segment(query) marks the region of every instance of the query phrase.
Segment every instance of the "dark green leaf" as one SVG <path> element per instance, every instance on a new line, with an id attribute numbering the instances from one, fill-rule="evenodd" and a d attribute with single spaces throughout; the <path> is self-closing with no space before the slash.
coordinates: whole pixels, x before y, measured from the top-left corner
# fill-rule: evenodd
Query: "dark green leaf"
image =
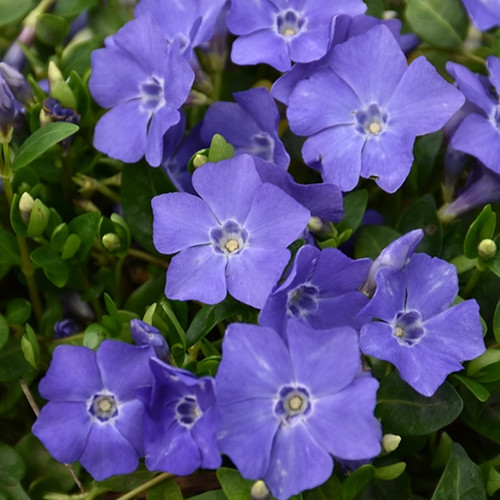
<path id="1" fill-rule="evenodd" d="M 70 234 L 64 244 L 61 253 L 61 259 L 66 260 L 72 258 L 80 247 L 81 241 L 78 235 L 74 234 Z"/>
<path id="2" fill-rule="evenodd" d="M 145 470 L 145 468 L 141 468 L 129 474 L 114 476 L 108 479 L 95 483 L 100 487 L 104 487 L 116 492 L 127 492 L 152 479 L 155 475 L 155 473 Z"/>
<path id="3" fill-rule="evenodd" d="M 387 226 L 376 226 L 366 225 L 368 226 L 363 226 L 359 229 L 355 244 L 355 258 L 359 258 L 368 257 L 372 259 L 376 259 L 382 250 L 390 243 L 401 235 L 399 232 Z"/>
<path id="4" fill-rule="evenodd" d="M 150 489 L 147 495 L 146 500 L 183 500 L 183 496 L 181 491 L 176 483 L 173 479 L 170 479 Z"/>
<path id="5" fill-rule="evenodd" d="M 26 15 L 31 8 L 33 3 L 32 0 L 0 0 L 0 26 L 4 26 L 21 18 Z"/>
<path id="6" fill-rule="evenodd" d="M 58 287 L 63 287 L 66 283 L 69 277 L 69 267 L 67 263 L 63 261 L 57 252 L 48 244 L 43 245 L 34 249 L 31 254 L 31 260 L 42 269 L 45 275 L 52 283 Z"/>
<path id="7" fill-rule="evenodd" d="M 341 488 L 343 500 L 353 500 L 358 494 L 362 492 L 367 485 L 371 482 L 374 477 L 374 466 L 367 464 L 369 465 L 363 465 L 357 469 L 350 475 L 346 479 Z"/>
<path id="8" fill-rule="evenodd" d="M 97 212 L 91 212 L 89 213 L 83 214 L 74 218 L 69 224 L 70 231 L 76 234 L 81 239 L 81 244 L 75 255 L 75 259 L 80 261 L 86 258 L 89 251 L 92 246 L 99 227 L 100 214 Z"/>
<path id="9" fill-rule="evenodd" d="M 64 17 L 72 17 L 76 16 L 85 10 L 95 6 L 98 2 L 98 0 L 65 0 L 60 2 L 56 2 L 54 12 L 56 15 Z"/>
<path id="10" fill-rule="evenodd" d="M 16 298 L 9 301 L 7 305 L 6 312 L 7 321 L 11 324 L 24 325 L 28 321 L 31 314 L 31 307 L 30 303 L 26 299 L 20 298 Z"/>
<path id="11" fill-rule="evenodd" d="M 68 21 L 56 15 L 46 13 L 39 16 L 36 21 L 35 30 L 37 38 L 44 43 L 51 46 L 56 46 L 62 44 L 69 30 L 69 25 Z"/>
<path id="12" fill-rule="evenodd" d="M 349 230 L 355 231 L 361 224 L 366 209 L 368 198 L 368 192 L 363 189 L 346 194 L 343 198 L 343 202 L 344 216 L 341 222 L 335 225 L 339 233 Z"/>
<path id="13" fill-rule="evenodd" d="M 222 303 L 211 306 L 207 305 L 202 307 L 198 312 L 191 323 L 186 333 L 187 345 L 189 347 L 209 333 L 218 323 L 232 316 L 243 313 L 245 311 L 249 308 L 228 296 Z"/>
<path id="14" fill-rule="evenodd" d="M 365 14 L 368 15 L 375 17 L 382 18 L 385 10 L 383 0 L 364 0 L 364 2 L 367 6 L 367 10 Z"/>
<path id="15" fill-rule="evenodd" d="M 471 461 L 463 447 L 456 443 L 453 444 L 449 461 L 437 486 L 431 500 L 486 500 L 486 494 L 485 487 L 482 480 L 480 471 L 478 466 Z"/>
<path id="16" fill-rule="evenodd" d="M 13 197 L 10 213 L 10 217 L 11 225 L 16 235 L 24 238 L 27 234 L 27 225 L 23 220 L 20 212 L 19 207 L 20 196 L 16 193 Z"/>
<path id="17" fill-rule="evenodd" d="M 151 279 L 150 279 L 134 290 L 134 291 L 128 298 L 124 306 L 125 309 L 135 312 L 138 316 L 142 316 L 149 305 L 159 300 L 164 295 L 165 281 L 165 273 L 162 272 Z"/>
<path id="18" fill-rule="evenodd" d="M 196 496 L 190 497 L 186 500 L 228 500 L 223 491 L 224 490 L 212 490 L 214 491 L 209 491 Z"/>
<path id="19" fill-rule="evenodd" d="M 439 47 L 451 48 L 458 47 L 465 37 L 468 24 L 468 18 L 463 6 L 459 0 L 407 0 L 406 17 L 410 25 L 418 36 L 425 41 Z"/>
<path id="20" fill-rule="evenodd" d="M 186 334 L 183 329 L 177 318 L 175 313 L 169 303 L 166 299 L 161 301 L 161 305 L 162 309 L 165 314 L 164 319 L 168 326 L 168 331 L 171 337 L 173 333 L 174 343 L 180 342 L 186 349 Z"/>
<path id="21" fill-rule="evenodd" d="M 441 251 L 443 239 L 443 235 L 442 226 L 437 215 L 435 200 L 433 196 L 429 194 L 418 200 L 406 210 L 397 224 L 396 228 L 402 235 L 412 230 L 421 228 L 424 232 L 424 236 L 418 247 L 418 252 L 424 252 L 433 256 L 438 256 Z"/>
<path id="22" fill-rule="evenodd" d="M 0 483 L 18 482 L 24 476 L 25 470 L 25 465 L 21 458 L 13 448 L 6 444 L 0 442 Z"/>
<path id="23" fill-rule="evenodd" d="M 250 490 L 255 481 L 247 480 L 243 478 L 237 470 L 223 467 L 220 467 L 216 473 L 217 477 L 227 498 L 231 500 L 251 500 Z"/>
<path id="24" fill-rule="evenodd" d="M 75 133 L 79 128 L 77 125 L 65 122 L 54 122 L 42 127 L 36 131 L 22 144 L 17 153 L 13 163 L 13 169 L 22 168 L 41 155 L 51 147 L 59 142 Z"/>
<path id="25" fill-rule="evenodd" d="M 332 475 L 327 482 L 313 489 L 308 491 L 303 494 L 304 500 L 342 500 L 341 489 L 341 485 L 339 480 L 336 475 Z"/>
<path id="26" fill-rule="evenodd" d="M 478 257 L 478 245 L 483 239 L 492 238 L 494 234 L 496 223 L 496 214 L 492 210 L 491 205 L 486 205 L 479 215 L 471 225 L 467 233 L 464 243 L 464 255 L 470 259 Z"/>
<path id="27" fill-rule="evenodd" d="M 489 390 L 483 385 L 475 380 L 468 378 L 468 377 L 456 374 L 453 374 L 453 378 L 455 378 L 458 380 L 466 387 L 477 397 L 479 401 L 483 402 L 487 401 L 491 394 Z"/>
<path id="28" fill-rule="evenodd" d="M 25 359 L 18 340 L 12 338 L 8 340 L 4 346 L 0 351 L 0 380 L 1 382 L 17 379 L 30 369 L 30 366 Z"/>
<path id="29" fill-rule="evenodd" d="M 497 343 L 500 343 L 500 298 L 495 309 L 495 310 L 493 318 L 493 332 Z"/>
<path id="30" fill-rule="evenodd" d="M 11 232 L 4 229 L 0 227 L 0 263 L 7 265 L 7 266 L 20 265 L 20 260 L 19 249 L 16 238 Z"/>
<path id="31" fill-rule="evenodd" d="M 132 235 L 144 249 L 152 253 L 157 253 L 152 242 L 152 228 L 153 218 L 151 204 L 151 199 L 157 195 L 176 190 L 170 182 L 161 168 L 157 169 L 145 167 L 142 165 L 129 165 L 125 164 L 123 168 L 122 176 L 121 195 L 122 206 L 125 220 L 129 227 Z"/>
<path id="32" fill-rule="evenodd" d="M 0 314 L 0 350 L 1 350 L 8 340 L 10 331 L 8 322 L 4 316 Z"/>
<path id="33" fill-rule="evenodd" d="M 402 380 L 395 371 L 382 379 L 378 394 L 378 403 L 375 414 L 383 421 L 385 431 L 401 435 L 409 436 L 429 434 L 442 428 L 454 421 L 462 411 L 463 403 L 459 395 L 449 383 L 445 382 L 432 397 L 425 397 L 418 393 Z"/>

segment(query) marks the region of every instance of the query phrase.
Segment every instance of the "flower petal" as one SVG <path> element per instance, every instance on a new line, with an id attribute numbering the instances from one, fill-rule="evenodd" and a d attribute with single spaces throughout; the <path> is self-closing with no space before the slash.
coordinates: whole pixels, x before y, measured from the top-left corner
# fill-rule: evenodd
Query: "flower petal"
<path id="1" fill-rule="evenodd" d="M 164 105 L 158 109 L 153 113 L 147 134 L 145 149 L 145 153 L 146 161 L 153 167 L 159 166 L 163 159 L 163 137 L 170 127 L 178 123 L 181 117 L 179 111 L 170 107 Z"/>

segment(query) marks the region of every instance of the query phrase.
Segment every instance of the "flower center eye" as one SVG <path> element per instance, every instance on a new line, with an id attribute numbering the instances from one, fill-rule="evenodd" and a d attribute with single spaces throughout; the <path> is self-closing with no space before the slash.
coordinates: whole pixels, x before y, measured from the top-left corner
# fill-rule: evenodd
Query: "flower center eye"
<path id="1" fill-rule="evenodd" d="M 401 345 L 410 346 L 410 347 L 418 343 L 425 334 L 425 329 L 422 324 L 422 319 L 420 313 L 417 311 L 402 311 L 397 314 L 393 334 Z"/>
<path id="2" fill-rule="evenodd" d="M 301 31 L 305 23 L 305 19 L 301 17 L 299 13 L 298 13 L 290 9 L 285 11 L 278 14 L 276 18 L 276 24 L 278 32 L 282 35 L 288 38 L 297 34 Z"/>
<path id="3" fill-rule="evenodd" d="M 311 409 L 310 396 L 308 391 L 305 387 L 288 385 L 281 388 L 278 394 L 278 402 L 276 403 L 274 411 L 276 416 L 280 419 L 283 425 L 292 425 L 298 422 L 301 417 L 309 415 Z"/>
<path id="4" fill-rule="evenodd" d="M 88 408 L 89 413 L 102 422 L 110 420 L 118 415 L 118 406 L 117 401 L 113 395 L 107 394 L 95 394 Z"/>
<path id="5" fill-rule="evenodd" d="M 198 405 L 196 396 L 192 395 L 188 395 L 183 397 L 179 402 L 176 407 L 176 418 L 179 424 L 191 428 L 194 424 L 203 414 Z"/>
<path id="6" fill-rule="evenodd" d="M 146 110 L 150 111 L 154 111 L 165 103 L 163 92 L 163 79 L 154 76 L 150 76 L 146 81 L 142 82 L 140 86 L 141 100 L 142 107 Z"/>
<path id="7" fill-rule="evenodd" d="M 356 112 L 355 114 L 356 120 L 355 129 L 363 135 L 370 137 L 379 135 L 385 129 L 388 120 L 388 116 L 384 111 L 379 108 L 377 104 L 372 103 L 366 108 Z"/>
<path id="8" fill-rule="evenodd" d="M 212 247 L 216 253 L 224 253 L 226 256 L 238 254 L 245 248 L 248 238 L 248 232 L 235 221 L 233 220 L 227 220 L 222 226 L 218 226 L 210 230 L 210 236 L 212 240 Z"/>
<path id="9" fill-rule="evenodd" d="M 317 299 L 319 295 L 319 291 L 315 286 L 308 284 L 304 284 L 289 292 L 287 306 L 289 314 L 295 317 L 305 316 L 316 311 L 318 307 Z"/>

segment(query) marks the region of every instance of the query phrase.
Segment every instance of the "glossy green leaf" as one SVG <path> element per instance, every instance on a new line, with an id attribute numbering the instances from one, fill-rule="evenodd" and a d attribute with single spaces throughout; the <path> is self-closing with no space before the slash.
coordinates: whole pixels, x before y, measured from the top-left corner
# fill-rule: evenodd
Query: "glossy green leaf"
<path id="1" fill-rule="evenodd" d="M 496 224 L 496 214 L 492 210 L 491 205 L 486 205 L 479 215 L 471 225 L 466 235 L 464 243 L 464 255 L 469 258 L 476 258 L 478 255 L 478 244 L 484 239 L 493 237 Z"/>
<path id="2" fill-rule="evenodd" d="M 29 363 L 32 366 L 37 370 L 39 362 L 40 356 L 40 350 L 35 332 L 34 331 L 29 324 L 26 324 L 26 332 L 21 339 L 21 348 L 23 352 L 25 358 Z"/>
<path id="3" fill-rule="evenodd" d="M 343 500 L 341 492 L 341 488 L 342 486 L 337 476 L 333 474 L 325 483 L 313 489 L 303 493 L 304 500 Z"/>
<path id="4" fill-rule="evenodd" d="M 37 158 L 50 148 L 59 142 L 75 133 L 79 128 L 77 125 L 65 122 L 54 122 L 42 127 L 36 131 L 22 144 L 17 153 L 13 163 L 13 168 L 16 169 L 24 167 Z"/>
<path id="5" fill-rule="evenodd" d="M 224 467 L 220 467 L 216 473 L 217 477 L 227 498 L 233 500 L 252 500 L 250 494 L 250 490 L 255 481 L 244 479 L 237 470 Z"/>
<path id="6" fill-rule="evenodd" d="M 10 446 L 4 443 L 0 443 L 0 483 L 19 482 L 25 474 L 25 465 L 18 453 Z"/>
<path id="7" fill-rule="evenodd" d="M 0 0 L 0 26 L 4 26 L 22 18 L 28 13 L 33 4 L 32 0 Z"/>
<path id="8" fill-rule="evenodd" d="M 368 199 L 368 193 L 365 189 L 360 189 L 347 194 L 343 198 L 344 217 L 336 226 L 339 233 L 349 230 L 355 231 L 360 225 L 366 210 Z"/>
<path id="9" fill-rule="evenodd" d="M 359 258 L 368 257 L 372 259 L 376 259 L 382 250 L 390 243 L 401 235 L 398 231 L 387 226 L 366 225 L 359 228 L 358 235 L 355 242 L 355 258 Z"/>
<path id="10" fill-rule="evenodd" d="M 176 190 L 170 182 L 161 168 L 155 169 L 148 167 L 144 168 L 144 165 L 129 165 L 125 164 L 123 168 L 122 174 L 121 197 L 123 212 L 131 233 L 135 240 L 146 250 L 155 254 L 157 253 L 152 240 L 152 230 L 153 218 L 151 205 L 151 201 L 154 196 Z"/>
<path id="11" fill-rule="evenodd" d="M 170 479 L 154 487 L 149 490 L 147 495 L 146 500 L 183 500 L 183 495 L 177 484 L 173 479 Z"/>
<path id="12" fill-rule="evenodd" d="M 486 490 L 481 475 L 479 467 L 471 461 L 463 447 L 456 443 L 452 447 L 450 459 L 436 488 L 431 500 L 486 500 Z"/>
<path id="13" fill-rule="evenodd" d="M 21 261 L 19 253 L 19 249 L 15 235 L 6 229 L 0 228 L 0 263 L 9 266 L 20 265 Z"/>
<path id="14" fill-rule="evenodd" d="M 60 45 L 64 40 L 69 30 L 69 24 L 67 20 L 54 14 L 46 13 L 39 16 L 37 19 L 35 27 L 35 32 L 38 39 L 47 45 L 54 46 Z"/>
<path id="15" fill-rule="evenodd" d="M 175 313 L 168 301 L 165 298 L 160 304 L 162 309 L 165 314 L 164 318 L 168 326 L 168 330 L 170 335 L 174 334 L 175 342 L 180 342 L 186 349 L 186 334 L 179 321 L 177 318 Z"/>
<path id="16" fill-rule="evenodd" d="M 462 411 L 463 403 L 457 392 L 449 383 L 445 382 L 432 397 L 425 397 L 418 393 L 399 377 L 396 370 L 382 379 L 378 394 L 378 403 L 375 414 L 383 421 L 385 431 L 404 436 L 413 436 L 429 434 L 442 428 L 454 421 Z"/>
<path id="17" fill-rule="evenodd" d="M 80 247 L 81 243 L 81 240 L 77 234 L 70 234 L 64 244 L 61 253 L 61 259 L 66 260 L 72 258 L 76 253 Z"/>
<path id="18" fill-rule="evenodd" d="M 412 230 L 421 228 L 424 232 L 424 236 L 418 247 L 418 252 L 424 252 L 432 256 L 439 256 L 441 251 L 443 240 L 443 232 L 441 223 L 437 215 L 436 203 L 434 197 L 429 194 L 418 200 L 406 210 L 397 224 L 396 228 L 402 235 Z"/>
<path id="19" fill-rule="evenodd" d="M 30 256 L 32 261 L 38 266 L 41 267 L 45 275 L 52 283 L 58 287 L 63 287 L 66 283 L 69 277 L 69 267 L 67 263 L 61 259 L 60 255 L 48 244 L 45 244 L 32 251 Z"/>
<path id="20" fill-rule="evenodd" d="M 189 347 L 209 333 L 218 323 L 236 314 L 240 314 L 249 308 L 228 296 L 222 303 L 213 306 L 209 305 L 203 306 L 193 319 L 186 333 L 187 345 Z"/>
<path id="21" fill-rule="evenodd" d="M 468 24 L 468 18 L 464 8 L 460 0 L 407 0 L 406 17 L 410 25 L 418 36 L 425 41 L 439 47 L 451 48 L 458 47 L 465 37 Z"/>
<path id="22" fill-rule="evenodd" d="M 30 366 L 25 359 L 18 339 L 10 338 L 0 351 L 0 382 L 3 382 L 17 379 L 23 375 L 26 371 L 30 370 Z"/>
<path id="23" fill-rule="evenodd" d="M 482 469 L 483 474 L 486 478 L 486 489 L 488 496 L 493 496 L 500 488 L 500 473 L 493 466 L 489 465 L 485 465 Z"/>
<path id="24" fill-rule="evenodd" d="M 28 321 L 31 314 L 31 307 L 30 302 L 25 299 L 21 298 L 16 298 L 11 300 L 7 303 L 6 314 L 7 321 L 11 324 L 24 325 Z"/>
<path id="25" fill-rule="evenodd" d="M 77 251 L 74 256 L 75 259 L 80 261 L 85 259 L 93 244 L 98 230 L 100 215 L 98 212 L 91 212 L 75 217 L 69 224 L 70 231 L 76 234 L 80 238 L 81 243 Z"/>
<path id="26" fill-rule="evenodd" d="M 468 391 L 461 390 L 461 394 L 465 404 L 461 419 L 470 427 L 490 440 L 496 443 L 500 443 L 500 393 L 497 391 L 492 393 L 490 397 L 486 402 L 482 403 L 472 394 Z"/>
<path id="27" fill-rule="evenodd" d="M 405 471 L 406 467 L 406 463 L 402 462 L 398 462 L 393 464 L 385 466 L 377 467 L 374 468 L 374 477 L 378 479 L 387 481 L 395 479 L 399 477 Z"/>
<path id="28" fill-rule="evenodd" d="M 374 468 L 372 465 L 368 464 L 358 468 L 351 474 L 347 478 L 342 485 L 341 491 L 343 500 L 353 500 L 358 494 L 362 492 L 367 485 L 371 482 L 374 477 Z"/>
<path id="29" fill-rule="evenodd" d="M 462 375 L 453 374 L 453 378 L 457 379 L 475 395 L 479 401 L 483 402 L 487 401 L 491 394 L 489 390 L 483 385 L 479 382 L 475 380 Z"/>

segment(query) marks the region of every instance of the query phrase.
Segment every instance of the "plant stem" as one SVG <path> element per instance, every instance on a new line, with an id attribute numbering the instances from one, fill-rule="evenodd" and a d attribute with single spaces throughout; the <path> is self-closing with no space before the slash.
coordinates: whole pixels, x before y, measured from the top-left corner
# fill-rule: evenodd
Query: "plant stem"
<path id="1" fill-rule="evenodd" d="M 143 492 L 164 481 L 173 477 L 173 475 L 169 473 L 163 473 L 144 483 L 138 487 L 124 495 L 117 498 L 116 500 L 131 500 L 135 498 L 139 494 Z"/>
<path id="2" fill-rule="evenodd" d="M 138 249 L 133 248 L 129 248 L 128 253 L 129 256 L 137 258 L 151 263 L 159 267 L 164 269 L 168 269 L 169 263 L 160 258 Z"/>
<path id="3" fill-rule="evenodd" d="M 464 291 L 461 296 L 465 299 L 468 298 L 473 289 L 477 283 L 482 273 L 482 270 L 477 267 L 476 268 L 468 281 L 464 290 Z"/>

